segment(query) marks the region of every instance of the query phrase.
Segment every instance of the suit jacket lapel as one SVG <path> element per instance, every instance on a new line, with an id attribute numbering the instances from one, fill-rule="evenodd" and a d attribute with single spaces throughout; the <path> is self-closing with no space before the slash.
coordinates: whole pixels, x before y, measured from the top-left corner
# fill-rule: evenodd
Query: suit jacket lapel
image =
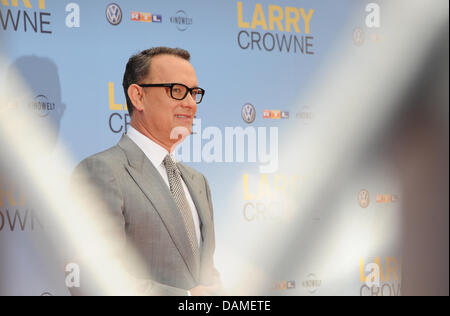
<path id="1" fill-rule="evenodd" d="M 118 145 L 125 151 L 129 164 L 125 166 L 127 170 L 138 186 L 146 196 L 160 216 L 166 227 L 173 241 L 184 260 L 194 279 L 197 281 L 199 274 L 199 264 L 193 254 L 190 246 L 188 236 L 183 221 L 182 217 L 173 199 L 170 191 L 159 173 L 139 147 L 124 134 Z"/>
<path id="2" fill-rule="evenodd" d="M 197 210 L 199 216 L 201 221 L 201 231 L 203 239 L 201 257 L 201 262 L 203 262 L 203 259 L 211 255 L 210 252 L 214 243 L 214 236 L 213 225 L 210 211 L 208 203 L 206 196 L 204 180 L 192 173 L 182 164 L 178 163 L 178 166 L 183 179 L 186 184 L 188 188 Z"/>

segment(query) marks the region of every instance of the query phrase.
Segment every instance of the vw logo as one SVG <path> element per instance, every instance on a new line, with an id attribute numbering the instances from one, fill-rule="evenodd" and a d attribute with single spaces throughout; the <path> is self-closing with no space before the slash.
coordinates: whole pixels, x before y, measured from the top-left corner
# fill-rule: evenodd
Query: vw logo
<path id="1" fill-rule="evenodd" d="M 359 192 L 358 197 L 358 202 L 361 208 L 366 208 L 369 206 L 370 200 L 370 195 L 368 191 L 364 189 L 363 189 Z"/>
<path id="2" fill-rule="evenodd" d="M 109 23 L 113 25 L 119 25 L 122 19 L 122 11 L 120 7 L 116 4 L 114 3 L 112 3 L 108 5 L 106 9 L 106 17 Z"/>
<path id="3" fill-rule="evenodd" d="M 249 124 L 254 122 L 256 116 L 256 112 L 255 108 L 252 104 L 248 103 L 244 105 L 241 112 L 242 117 L 245 122 Z"/>
<path id="4" fill-rule="evenodd" d="M 365 35 L 364 30 L 358 27 L 354 29 L 353 34 L 352 36 L 354 45 L 359 46 L 360 46 L 364 43 L 365 37 Z"/>

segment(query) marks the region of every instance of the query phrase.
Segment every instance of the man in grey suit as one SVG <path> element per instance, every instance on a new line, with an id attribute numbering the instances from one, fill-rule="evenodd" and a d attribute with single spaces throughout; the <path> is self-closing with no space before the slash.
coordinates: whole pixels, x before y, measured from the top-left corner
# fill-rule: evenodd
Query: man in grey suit
<path id="1" fill-rule="evenodd" d="M 141 52 L 131 57 L 127 64 L 123 80 L 123 85 L 132 125 L 116 146 L 85 159 L 75 169 L 72 179 L 74 183 L 89 183 L 90 192 L 102 200 L 107 207 L 101 210 L 115 223 L 108 227 L 107 234 L 117 246 L 134 248 L 143 263 L 143 269 L 128 272 L 137 279 L 149 282 L 144 294 L 157 295 L 217 295 L 220 288 L 220 277 L 214 266 L 213 259 L 215 246 L 212 201 L 208 182 L 202 174 L 181 163 L 176 162 L 173 153 L 176 146 L 191 133 L 194 116 L 205 92 L 199 87 L 194 69 L 190 62 L 190 55 L 186 50 L 163 47 L 155 47 Z"/>

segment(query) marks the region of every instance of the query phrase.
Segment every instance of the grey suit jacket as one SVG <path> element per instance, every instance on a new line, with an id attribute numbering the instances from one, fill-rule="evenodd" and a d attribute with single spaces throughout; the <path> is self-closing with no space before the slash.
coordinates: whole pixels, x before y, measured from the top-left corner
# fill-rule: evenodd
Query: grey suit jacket
<path id="1" fill-rule="evenodd" d="M 118 144 L 110 149 L 87 158 L 78 165 L 72 177 L 72 183 L 88 183 L 90 194 L 103 200 L 107 207 L 100 210 L 88 210 L 98 212 L 106 212 L 109 217 L 114 219 L 114 225 L 106 232 L 119 247 L 134 247 L 144 265 L 137 271 L 128 271 L 133 277 L 149 282 L 145 294 L 154 295 L 187 295 L 187 290 L 199 285 L 211 285 L 216 272 L 213 262 L 215 245 L 213 219 L 213 210 L 208 182 L 202 174 L 181 163 L 177 163 L 182 177 L 188 188 L 197 209 L 201 224 L 202 246 L 200 250 L 200 260 L 196 260 L 192 252 L 182 218 L 169 189 L 159 173 L 142 151 L 128 136 L 123 135 Z"/>

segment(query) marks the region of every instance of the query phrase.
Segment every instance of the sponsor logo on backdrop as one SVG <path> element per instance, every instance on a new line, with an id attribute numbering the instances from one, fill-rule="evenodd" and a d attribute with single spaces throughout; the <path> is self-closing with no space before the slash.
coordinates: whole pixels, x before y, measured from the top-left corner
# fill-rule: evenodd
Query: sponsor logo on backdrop
<path id="1" fill-rule="evenodd" d="M 116 3 L 111 3 L 106 7 L 106 11 L 105 12 L 107 21 L 112 25 L 116 26 L 117 25 L 121 23 L 122 19 L 122 11 L 119 5 L 115 4 Z"/>
<path id="2" fill-rule="evenodd" d="M 55 107 L 55 103 L 48 99 L 48 97 L 44 95 L 37 95 L 34 100 L 29 105 L 29 109 L 36 113 L 39 117 L 44 117 L 48 116 L 50 112 L 55 110 L 56 106 Z"/>
<path id="3" fill-rule="evenodd" d="M 263 118 L 266 119 L 281 119 L 281 118 L 285 119 L 289 119 L 289 112 L 285 111 L 275 110 L 263 110 Z"/>
<path id="4" fill-rule="evenodd" d="M 274 290 L 292 290 L 296 288 L 296 285 L 295 280 L 290 280 L 292 281 L 280 281 L 275 283 L 272 288 Z"/>
<path id="5" fill-rule="evenodd" d="M 41 118 L 45 118 L 49 116 L 53 112 L 57 112 L 64 111 L 64 105 L 54 100 L 50 97 L 44 94 L 37 94 L 32 100 L 10 99 L 8 103 L 6 104 L 5 109 L 13 109 L 15 110 L 24 109 L 28 110 L 33 113 L 37 116 Z"/>
<path id="6" fill-rule="evenodd" d="M 157 23 L 161 23 L 162 21 L 162 15 L 149 13 L 145 12 L 140 12 L 132 11 L 131 14 L 131 20 L 133 21 L 142 22 L 146 22 L 151 23 L 149 22 Z"/>
<path id="7" fill-rule="evenodd" d="M 356 27 L 353 31 L 352 37 L 354 45 L 358 46 L 362 46 L 364 43 L 365 37 L 365 33 L 363 29 L 359 27 Z"/>
<path id="8" fill-rule="evenodd" d="M 39 296 L 52 296 L 54 295 L 49 292 L 44 292 Z"/>
<path id="9" fill-rule="evenodd" d="M 254 50 L 270 52 L 293 53 L 308 55 L 313 55 L 314 38 L 311 34 L 311 22 L 315 10 L 288 6 L 271 5 L 265 6 L 259 3 L 253 4 L 246 2 L 244 8 L 244 2 L 237 2 L 237 23 L 240 30 L 237 34 L 237 43 L 241 50 Z"/>
<path id="10" fill-rule="evenodd" d="M 296 119 L 298 119 L 302 121 L 305 125 L 311 122 L 313 118 L 313 114 L 309 107 L 308 106 L 304 106 L 301 112 L 296 113 Z"/>
<path id="11" fill-rule="evenodd" d="M 183 10 L 178 10 L 174 16 L 170 17 L 170 21 L 171 23 L 176 25 L 177 30 L 182 31 L 184 31 L 188 29 L 193 22 L 193 19 L 189 17 L 187 13 Z"/>
<path id="12" fill-rule="evenodd" d="M 370 202 L 370 195 L 368 190 L 364 189 L 362 189 L 358 194 L 358 204 L 359 204 L 361 208 L 366 208 L 369 206 Z"/>
<path id="13" fill-rule="evenodd" d="M 0 179 L 0 231 L 33 231 L 37 228 L 43 229 L 44 227 L 36 212 L 28 207 L 27 200 L 24 193 L 19 191 L 15 186 L 8 181 Z"/>
<path id="14" fill-rule="evenodd" d="M 78 4 L 76 3 L 70 3 L 66 5 L 65 10 L 68 13 L 65 20 L 66 27 L 71 28 L 79 28 L 80 26 L 80 8 Z"/>
<path id="15" fill-rule="evenodd" d="M 246 123 L 250 124 L 254 122 L 256 117 L 256 112 L 255 108 L 252 104 L 248 103 L 246 103 L 243 107 L 241 111 L 241 114 L 243 119 Z"/>
<path id="16" fill-rule="evenodd" d="M 209 126 L 203 129 L 201 119 L 197 118 L 194 121 L 191 137 L 186 138 L 177 148 L 176 152 L 177 158 L 184 162 L 227 163 L 259 163 L 259 169 L 261 173 L 275 173 L 278 169 L 278 127 L 260 127 L 248 126 L 244 128 L 240 126 L 234 127 L 223 127 Z M 109 110 L 113 112 L 109 115 L 108 124 L 110 131 L 114 133 L 121 133 L 126 132 L 130 122 L 130 117 L 127 111 L 126 103 L 116 103 L 114 83 L 108 82 L 108 102 Z"/>
<path id="17" fill-rule="evenodd" d="M 399 196 L 396 194 L 376 194 L 376 203 L 397 203 L 399 200 Z"/>
<path id="18" fill-rule="evenodd" d="M 399 202 L 399 195 L 397 194 L 392 194 L 389 193 L 385 194 L 376 194 L 375 203 L 380 204 L 386 204 L 395 203 Z M 370 194 L 366 189 L 362 189 L 358 194 L 358 202 L 361 208 L 366 208 L 369 206 L 370 202 Z"/>
<path id="19" fill-rule="evenodd" d="M 320 288 L 322 284 L 322 280 L 318 279 L 318 277 L 313 273 L 311 273 L 307 275 L 306 279 L 302 281 L 302 285 L 308 292 L 312 294 L 314 293 Z"/>
<path id="20" fill-rule="evenodd" d="M 360 296 L 401 296 L 401 257 L 399 261 L 394 255 L 389 257 L 385 257 L 383 263 L 380 257 L 375 257 L 373 261 L 366 264 L 363 258 L 360 258 L 360 282 L 363 283 L 360 288 Z M 366 276 L 365 272 L 369 272 Z"/>
<path id="21" fill-rule="evenodd" d="M 279 114 L 279 111 L 273 110 L 263 110 L 263 118 L 266 119 L 273 119 L 277 117 L 277 111 Z"/>
<path id="22" fill-rule="evenodd" d="M 252 175 L 245 173 L 243 176 L 243 198 L 244 202 L 243 209 L 243 217 L 246 222 L 256 222 L 260 223 L 269 222 L 276 222 L 286 220 L 290 217 L 292 210 L 288 201 L 294 197 L 298 190 L 300 176 L 295 174 L 283 174 L 279 173 L 273 174 L 260 174 Z"/>
<path id="23" fill-rule="evenodd" d="M 280 117 L 281 115 L 279 110 L 272 110 L 271 113 L 271 119 L 280 119 Z"/>
<path id="24" fill-rule="evenodd" d="M 365 16 L 364 23 L 366 28 L 366 32 L 362 27 L 355 27 L 353 31 L 352 36 L 353 42 L 355 46 L 362 46 L 367 40 L 376 43 L 384 41 L 384 36 L 377 31 L 381 26 L 381 9 L 379 4 L 375 3 L 368 3 L 365 7 Z"/>
<path id="25" fill-rule="evenodd" d="M 46 34 L 51 34 L 51 13 L 46 11 L 46 0 L 24 0 L 20 1 L 16 0 L 1 0 L 0 5 L 0 22 L 1 26 L 4 31 L 18 31 L 39 33 Z"/>

